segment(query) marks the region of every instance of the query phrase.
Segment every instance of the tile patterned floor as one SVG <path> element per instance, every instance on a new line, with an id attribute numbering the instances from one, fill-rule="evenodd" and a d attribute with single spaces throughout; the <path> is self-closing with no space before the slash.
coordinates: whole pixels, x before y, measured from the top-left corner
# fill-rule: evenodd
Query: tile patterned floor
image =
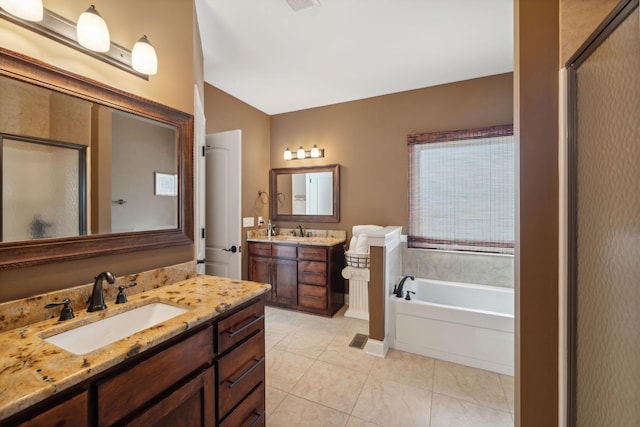
<path id="1" fill-rule="evenodd" d="M 266 312 L 266 405 L 267 427 L 315 427 L 412 427 L 513 427 L 514 385 L 512 377 L 391 349 L 385 359 L 368 355 L 362 350 L 349 347 L 349 343 L 356 333 L 368 333 L 368 322 L 343 316 L 344 309 L 331 319 L 267 307 Z"/>

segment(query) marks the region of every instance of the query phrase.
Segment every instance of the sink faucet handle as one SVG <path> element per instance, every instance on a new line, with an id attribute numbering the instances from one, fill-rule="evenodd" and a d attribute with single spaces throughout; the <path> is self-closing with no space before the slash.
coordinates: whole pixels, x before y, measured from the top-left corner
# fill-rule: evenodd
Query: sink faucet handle
<path id="1" fill-rule="evenodd" d="M 60 316 L 59 321 L 69 320 L 75 317 L 72 309 L 70 305 L 70 300 L 67 298 L 61 302 L 53 303 L 46 304 L 44 308 L 48 309 L 63 305 Z"/>
<path id="2" fill-rule="evenodd" d="M 124 291 L 129 288 L 136 286 L 138 284 L 135 282 L 133 282 L 126 286 L 119 286 L 118 289 L 119 291 L 116 298 L 116 304 L 120 304 L 128 302 L 127 301 L 127 297 Z"/>

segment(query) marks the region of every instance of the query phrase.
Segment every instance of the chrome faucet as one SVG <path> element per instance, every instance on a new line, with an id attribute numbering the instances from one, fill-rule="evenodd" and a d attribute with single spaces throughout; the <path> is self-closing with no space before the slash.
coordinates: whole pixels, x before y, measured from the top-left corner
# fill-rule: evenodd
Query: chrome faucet
<path id="1" fill-rule="evenodd" d="M 393 292 L 398 298 L 402 298 L 404 295 L 403 289 L 404 283 L 408 277 L 410 279 L 413 281 L 416 277 L 409 275 L 406 276 L 402 277 L 398 285 L 395 286 Z"/>
<path id="2" fill-rule="evenodd" d="M 108 307 L 106 305 L 104 302 L 103 285 L 103 280 L 106 279 L 109 284 L 115 283 L 115 278 L 114 274 L 108 271 L 105 271 L 96 276 L 88 309 L 86 310 L 89 312 L 104 310 Z"/>
<path id="3" fill-rule="evenodd" d="M 300 225 L 299 224 L 296 228 L 298 229 L 300 233 L 300 237 L 304 237 L 303 232 L 302 226 Z"/>

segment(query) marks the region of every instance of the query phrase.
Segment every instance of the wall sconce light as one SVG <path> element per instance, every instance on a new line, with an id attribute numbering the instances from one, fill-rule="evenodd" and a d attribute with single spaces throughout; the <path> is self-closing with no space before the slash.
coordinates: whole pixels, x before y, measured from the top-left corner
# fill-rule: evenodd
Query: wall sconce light
<path id="1" fill-rule="evenodd" d="M 109 31 L 106 23 L 93 5 L 80 15 L 77 25 L 70 21 L 42 7 L 42 0 L 0 0 L 0 17 L 52 39 L 142 78 L 148 81 L 148 76 L 156 74 L 158 62 L 155 50 L 145 35 L 138 40 L 131 51 L 110 41 Z"/>
<path id="2" fill-rule="evenodd" d="M 315 143 L 311 150 L 306 151 L 301 145 L 298 150 L 294 153 L 287 147 L 284 152 L 284 160 L 304 159 L 309 157 L 312 158 L 324 158 L 324 149 L 319 149 Z"/>
<path id="3" fill-rule="evenodd" d="M 37 22 L 43 20 L 43 7 L 42 0 L 0 0 L 0 7 L 16 17 L 29 21 Z"/>
<path id="4" fill-rule="evenodd" d="M 105 52 L 109 51 L 111 41 L 109 31 L 106 23 L 100 14 L 99 14 L 94 5 L 91 5 L 87 10 L 80 15 L 77 24 L 77 37 L 79 44 L 88 49 L 97 52 Z"/>

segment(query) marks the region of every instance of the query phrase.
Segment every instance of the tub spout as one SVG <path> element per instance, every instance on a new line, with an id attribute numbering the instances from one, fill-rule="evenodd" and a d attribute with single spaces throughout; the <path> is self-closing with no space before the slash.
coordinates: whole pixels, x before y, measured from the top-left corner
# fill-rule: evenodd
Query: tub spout
<path id="1" fill-rule="evenodd" d="M 394 288 L 394 293 L 396 297 L 400 298 L 404 297 L 403 287 L 406 280 L 407 279 L 415 280 L 415 276 L 408 275 L 403 277 L 402 278 L 398 284 Z"/>

